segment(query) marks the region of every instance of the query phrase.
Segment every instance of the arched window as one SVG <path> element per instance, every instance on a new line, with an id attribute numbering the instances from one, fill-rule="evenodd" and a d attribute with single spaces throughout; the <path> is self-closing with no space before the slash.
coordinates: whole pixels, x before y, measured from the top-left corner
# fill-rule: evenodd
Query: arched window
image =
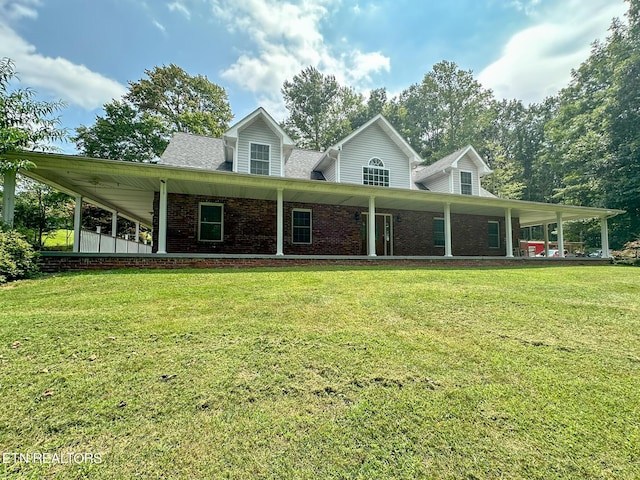
<path id="1" fill-rule="evenodd" d="M 389 187 L 389 170 L 384 167 L 384 162 L 380 158 L 374 157 L 369 160 L 368 166 L 363 166 L 363 184 L 366 185 L 382 186 Z"/>

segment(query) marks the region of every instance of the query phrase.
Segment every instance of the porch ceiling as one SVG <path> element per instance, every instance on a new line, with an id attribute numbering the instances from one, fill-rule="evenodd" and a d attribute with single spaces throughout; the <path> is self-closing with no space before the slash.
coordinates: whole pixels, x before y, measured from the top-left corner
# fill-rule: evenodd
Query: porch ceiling
<path id="1" fill-rule="evenodd" d="M 519 217 L 521 227 L 555 222 L 560 211 L 564 220 L 611 217 L 624 212 L 619 210 L 572 206 L 430 192 L 294 179 L 269 177 L 225 172 L 213 172 L 160 165 L 124 162 L 55 154 L 30 153 L 6 156 L 10 158 L 26 158 L 35 164 L 34 168 L 20 173 L 51 185 L 68 194 L 81 195 L 90 203 L 117 212 L 122 216 L 149 226 L 152 224 L 154 192 L 159 191 L 160 179 L 166 179 L 168 193 L 179 193 L 234 197 L 246 197 L 276 201 L 278 188 L 283 188 L 283 199 L 288 202 L 315 203 L 351 206 L 362 211 L 368 209 L 369 196 L 376 197 L 376 208 L 442 212 L 445 204 L 449 203 L 453 214 L 504 216 L 506 208 L 512 208 L 512 217 Z"/>

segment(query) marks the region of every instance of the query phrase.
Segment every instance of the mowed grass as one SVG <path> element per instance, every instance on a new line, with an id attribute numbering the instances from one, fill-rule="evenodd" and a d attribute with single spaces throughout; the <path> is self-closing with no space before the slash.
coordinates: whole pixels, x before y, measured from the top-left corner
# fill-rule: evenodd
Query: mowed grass
<path id="1" fill-rule="evenodd" d="M 14 283 L 0 288 L 0 451 L 6 453 L 100 453 L 101 463 L 24 462 L 4 455 L 0 476 L 12 478 L 337 478 L 388 479 L 581 478 L 640 479 L 640 269 L 592 266 L 508 269 L 277 269 L 226 271 L 129 271 L 61 275 Z"/>
<path id="2" fill-rule="evenodd" d="M 72 247 L 74 239 L 74 230 L 59 229 L 49 235 L 45 239 L 44 243 L 44 247 L 50 247 L 48 248 L 59 247 Z"/>

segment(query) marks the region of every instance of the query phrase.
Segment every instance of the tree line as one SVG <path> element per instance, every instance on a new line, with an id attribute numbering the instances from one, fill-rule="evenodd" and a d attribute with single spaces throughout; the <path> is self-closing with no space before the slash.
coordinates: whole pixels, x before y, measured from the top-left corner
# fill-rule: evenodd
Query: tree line
<path id="1" fill-rule="evenodd" d="M 440 61 L 419 81 L 391 99 L 384 87 L 372 90 L 366 97 L 312 66 L 307 67 L 283 84 L 281 91 L 288 115 L 281 125 L 301 148 L 325 150 L 378 114 L 383 114 L 429 165 L 467 144 L 473 145 L 495 172 L 484 180 L 483 186 L 498 197 L 543 202 L 556 202 L 622 209 L 629 212 L 610 221 L 611 243 L 616 248 L 640 235 L 640 0 L 628 0 L 627 23 L 614 18 L 606 40 L 593 43 L 590 56 L 572 74 L 570 83 L 555 95 L 541 102 L 526 105 L 520 100 L 499 99 L 476 80 L 471 70 L 463 70 L 451 61 Z M 228 128 L 232 115 L 226 91 L 203 76 L 192 76 L 174 64 L 145 71 L 146 78 L 130 83 L 128 91 L 122 98 L 104 105 L 104 115 L 97 116 L 94 125 L 78 127 L 72 137 L 80 154 L 94 157 L 147 162 L 160 156 L 174 131 L 219 136 Z M 597 222 L 574 222 L 567 226 L 566 239 L 585 241 L 587 245 L 598 245 L 600 232 Z M 41 143 L 42 138 L 19 135 L 9 128 L 0 122 L 0 152 Z M 58 104 L 37 103 L 41 110 L 25 125 L 34 124 L 34 118 L 45 119 L 51 138 L 59 138 L 61 133 L 47 116 L 62 106 Z M 8 109 L 6 82 L 13 72 L 5 64 L 0 80 L 0 108 Z M 108 221 L 94 218 L 94 222 L 110 228 Z"/>

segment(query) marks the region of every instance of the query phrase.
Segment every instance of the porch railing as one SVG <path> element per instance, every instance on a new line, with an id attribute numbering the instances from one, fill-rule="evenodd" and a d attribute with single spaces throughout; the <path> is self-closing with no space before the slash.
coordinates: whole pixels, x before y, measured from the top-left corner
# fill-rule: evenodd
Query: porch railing
<path id="1" fill-rule="evenodd" d="M 152 246 L 144 242 L 137 242 L 124 238 L 120 238 L 83 229 L 80 238 L 80 253 L 152 253 Z"/>

